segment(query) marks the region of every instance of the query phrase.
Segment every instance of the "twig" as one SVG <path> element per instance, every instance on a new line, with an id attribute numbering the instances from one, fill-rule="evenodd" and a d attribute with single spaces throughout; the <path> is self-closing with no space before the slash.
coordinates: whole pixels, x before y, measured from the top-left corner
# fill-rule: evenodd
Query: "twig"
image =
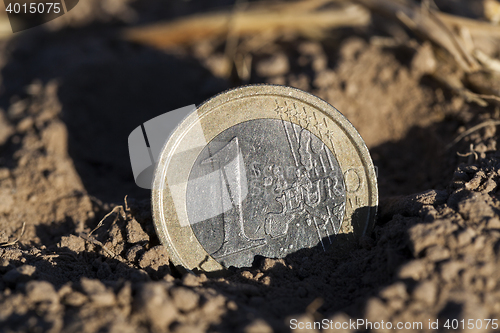
<path id="1" fill-rule="evenodd" d="M 23 235 L 25 231 L 25 226 L 26 224 L 23 220 L 23 222 L 20 234 L 14 241 L 0 244 L 0 247 L 6 247 L 15 245 L 20 240 Z"/>
<path id="2" fill-rule="evenodd" d="M 440 12 L 435 12 L 436 15 L 448 26 L 452 29 L 459 29 L 464 27 L 467 28 L 472 36 L 479 36 L 500 37 L 500 26 L 496 26 L 489 23 L 467 18 L 457 16 Z"/>
<path id="3" fill-rule="evenodd" d="M 124 200 L 125 207 L 125 211 L 129 212 L 130 210 L 130 208 L 128 204 L 128 195 L 125 195 Z"/>
<path id="4" fill-rule="evenodd" d="M 125 219 L 124 213 L 123 210 L 123 206 L 119 205 L 120 206 L 115 206 L 112 210 L 103 217 L 98 224 L 89 234 L 90 237 L 97 229 L 98 229 L 102 226 L 104 222 L 108 217 L 114 213 L 116 213 L 115 219 L 113 220 L 112 224 L 115 223 L 120 215 Z"/>
<path id="5" fill-rule="evenodd" d="M 459 156 L 462 157 L 469 157 L 468 162 L 468 164 L 471 164 L 473 162 L 472 157 L 474 157 L 474 161 L 476 161 L 479 157 L 477 153 L 474 149 L 474 147 L 472 143 L 471 143 L 469 147 L 469 152 L 463 154 L 459 152 L 455 153 Z"/>
<path id="6" fill-rule="evenodd" d="M 235 18 L 231 27 L 233 33 L 240 36 L 251 35 L 273 31 L 277 33 L 283 33 L 289 31 L 305 35 L 316 35 L 322 31 L 339 27 L 356 26 L 367 26 L 370 21 L 370 12 L 358 5 L 350 4 L 337 8 L 330 8 L 313 11 L 328 1 L 322 0 L 320 1 L 301 1 L 297 3 L 286 3 L 277 5 L 259 4 L 239 13 Z M 161 23 L 124 30 L 124 37 L 129 40 L 156 47 L 163 48 L 189 44 L 203 39 L 227 36 L 228 32 L 228 19 L 233 13 L 226 11 L 191 16 L 174 21 Z"/>
<path id="7" fill-rule="evenodd" d="M 472 93 L 475 95 L 480 98 L 487 100 L 491 100 L 495 101 L 500 102 L 500 97 L 495 95 L 489 94 L 482 94 Z"/>
<path id="8" fill-rule="evenodd" d="M 488 69 L 492 71 L 500 72 L 500 61 L 496 59 L 493 59 L 479 49 L 475 49 L 473 53 L 473 54 L 479 61 L 482 64 Z"/>
<path id="9" fill-rule="evenodd" d="M 228 30 L 226 38 L 226 43 L 224 52 L 225 62 L 225 76 L 227 79 L 231 75 L 232 69 L 232 65 L 235 64 L 235 58 L 238 46 L 239 34 L 237 30 L 235 29 L 236 27 L 238 16 L 244 9 L 246 4 L 247 4 L 247 0 L 237 0 L 233 8 L 233 12 L 228 21 Z"/>
<path id="10" fill-rule="evenodd" d="M 451 143 L 447 145 L 445 149 L 448 150 L 464 138 L 469 135 L 478 130 L 487 126 L 492 125 L 498 126 L 500 125 L 500 121 L 498 120 L 488 120 L 472 127 L 455 138 Z M 456 153 L 460 156 L 466 156 L 470 155 L 470 151 L 467 155 Z"/>
<path id="11" fill-rule="evenodd" d="M 451 54 L 459 66 L 466 72 L 472 72 L 482 68 L 467 50 L 461 41 L 446 24 L 441 21 L 440 17 L 435 11 L 418 7 L 411 1 L 377 0 L 355 0 L 370 9 L 394 17 L 398 19 L 409 28 L 421 34 L 446 50 Z"/>

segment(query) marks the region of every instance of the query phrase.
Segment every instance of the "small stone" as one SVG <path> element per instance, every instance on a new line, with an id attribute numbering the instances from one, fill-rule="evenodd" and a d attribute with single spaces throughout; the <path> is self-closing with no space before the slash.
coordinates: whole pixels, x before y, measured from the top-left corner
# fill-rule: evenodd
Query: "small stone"
<path id="1" fill-rule="evenodd" d="M 163 279 L 164 280 L 167 282 L 171 283 L 171 282 L 175 281 L 175 277 L 174 277 L 170 274 L 168 274 L 164 276 Z"/>
<path id="2" fill-rule="evenodd" d="M 429 261 L 437 262 L 445 260 L 450 258 L 450 251 L 446 248 L 439 245 L 435 245 L 430 247 L 426 249 L 426 259 L 431 260 Z"/>
<path id="3" fill-rule="evenodd" d="M 169 265 L 169 259 L 168 254 L 166 250 L 161 244 L 152 248 L 145 253 L 144 254 L 139 261 L 139 266 L 144 269 L 153 277 L 159 279 L 166 275 L 171 273 Z"/>
<path id="4" fill-rule="evenodd" d="M 62 302 L 67 305 L 70 306 L 75 307 L 79 307 L 88 301 L 88 297 L 81 293 L 76 291 L 72 291 L 64 296 Z"/>
<path id="5" fill-rule="evenodd" d="M 466 245 L 470 244 L 472 240 L 475 235 L 476 234 L 474 230 L 470 228 L 467 228 L 458 234 L 457 239 L 457 246 L 461 247 Z"/>
<path id="6" fill-rule="evenodd" d="M 238 310 L 238 306 L 235 301 L 229 300 L 231 301 L 228 301 L 226 305 L 229 310 L 234 311 Z"/>
<path id="7" fill-rule="evenodd" d="M 216 296 L 209 298 L 203 305 L 201 310 L 205 316 L 213 318 L 221 316 L 222 314 L 226 312 L 225 308 L 226 300 L 224 296 L 220 295 L 216 295 Z"/>
<path id="8" fill-rule="evenodd" d="M 196 287 L 201 285 L 199 277 L 196 276 L 196 275 L 189 273 L 183 277 L 183 285 L 187 286 L 188 287 Z"/>
<path id="9" fill-rule="evenodd" d="M 131 304 L 132 300 L 132 289 L 131 284 L 128 280 L 123 286 L 117 293 L 116 299 L 119 306 L 123 308 L 123 307 L 127 307 Z"/>
<path id="10" fill-rule="evenodd" d="M 143 255 L 139 261 L 139 266 L 142 268 L 151 267 L 156 269 L 162 265 L 169 265 L 168 258 L 168 254 L 166 250 L 163 246 L 159 245 L 154 247 L 149 250 Z"/>
<path id="11" fill-rule="evenodd" d="M 486 224 L 486 228 L 491 230 L 492 229 L 500 229 L 500 220 L 497 216 L 490 218 Z"/>
<path id="12" fill-rule="evenodd" d="M 485 194 L 481 194 L 473 192 L 472 196 L 458 203 L 458 210 L 461 215 L 467 220 L 479 221 L 483 218 L 488 217 L 494 217 L 495 213 L 493 209 L 493 205 L 491 203 L 491 199 L 489 195 Z"/>
<path id="13" fill-rule="evenodd" d="M 271 333 L 274 331 L 268 323 L 261 319 L 256 319 L 244 328 L 244 332 L 247 333 Z"/>
<path id="14" fill-rule="evenodd" d="M 341 58 L 348 61 L 349 60 L 355 60 L 359 55 L 367 46 L 367 44 L 362 38 L 358 37 L 351 37 L 342 43 L 342 44 L 340 48 L 340 52 Z"/>
<path id="15" fill-rule="evenodd" d="M 139 245 L 134 245 L 127 251 L 125 256 L 128 261 L 131 262 L 135 263 L 138 259 L 145 251 L 143 246 Z"/>
<path id="16" fill-rule="evenodd" d="M 62 236 L 60 241 L 57 246 L 60 248 L 66 248 L 77 253 L 79 253 L 85 251 L 85 242 L 86 241 L 81 238 L 74 235 L 71 235 L 67 236 Z"/>
<path id="17" fill-rule="evenodd" d="M 157 330 L 166 331 L 166 327 L 179 317 L 179 315 L 176 308 L 173 303 L 169 301 L 164 284 L 159 282 L 151 282 L 143 285 L 136 298 L 134 308 L 136 313 L 151 323 L 151 326 Z"/>
<path id="18" fill-rule="evenodd" d="M 54 302 L 58 300 L 58 296 L 52 284 L 48 282 L 44 281 L 29 281 L 26 286 L 26 292 L 29 299 L 33 302 L 41 302 L 45 301 Z"/>
<path id="19" fill-rule="evenodd" d="M 97 306 L 112 306 L 115 302 L 115 295 L 111 290 L 107 289 L 105 285 L 98 280 L 94 279 L 89 279 L 85 277 L 81 279 L 80 284 L 83 290 L 89 297 L 92 302 Z"/>
<path id="20" fill-rule="evenodd" d="M 283 75 L 289 72 L 289 65 L 288 58 L 285 54 L 281 53 L 276 53 L 267 58 L 260 61 L 256 64 L 256 71 L 259 76 L 264 77 L 270 77 Z"/>
<path id="21" fill-rule="evenodd" d="M 337 76 L 335 72 L 336 71 L 326 69 L 326 70 L 318 72 L 313 82 L 314 86 L 318 87 L 319 88 L 326 88 L 334 84 L 337 80 Z"/>
<path id="22" fill-rule="evenodd" d="M 142 228 L 138 221 L 134 219 L 133 219 L 128 222 L 126 227 L 127 237 L 128 242 L 133 243 L 145 242 L 149 241 L 149 237 L 148 235 Z"/>
<path id="23" fill-rule="evenodd" d="M 7 168 L 0 168 L 0 180 L 3 180 L 9 178 L 11 175 L 10 170 Z"/>
<path id="24" fill-rule="evenodd" d="M 14 133 L 14 128 L 7 119 L 7 118 L 3 109 L 0 109 L 0 146 L 4 145 L 12 134 Z"/>
<path id="25" fill-rule="evenodd" d="M 447 282 L 450 282 L 457 277 L 460 270 L 464 268 L 464 264 L 462 262 L 454 261 L 450 261 L 442 264 L 440 268 L 442 278 Z"/>
<path id="26" fill-rule="evenodd" d="M 26 132 L 33 127 L 34 123 L 33 118 L 28 116 L 19 122 L 17 126 L 17 131 L 21 133 L 25 133 Z"/>
<path id="27" fill-rule="evenodd" d="M 414 298 L 424 303 L 429 306 L 434 305 L 435 301 L 436 301 L 437 291 L 437 287 L 435 283 L 431 281 L 426 281 L 419 283 L 415 288 L 412 294 Z"/>
<path id="28" fill-rule="evenodd" d="M 246 270 L 245 270 L 241 272 L 241 276 L 246 279 L 248 280 L 252 280 L 253 279 L 253 275 L 250 271 Z"/>
<path id="29" fill-rule="evenodd" d="M 424 261 L 423 260 L 415 259 L 417 260 L 413 260 L 408 263 L 404 265 L 399 269 L 398 276 L 402 279 L 410 278 L 415 280 L 419 280 L 425 276 L 427 275 L 426 265 Z"/>
<path id="30" fill-rule="evenodd" d="M 311 41 L 305 41 L 300 44 L 297 48 L 300 53 L 304 55 L 314 56 L 319 54 L 323 54 L 323 48 L 321 44 L 322 43 Z"/>
<path id="31" fill-rule="evenodd" d="M 436 70 L 437 64 L 432 47 L 430 43 L 426 42 L 418 49 L 416 55 L 412 58 L 411 66 L 412 72 L 419 76 L 428 74 L 432 74 Z"/>
<path id="32" fill-rule="evenodd" d="M 285 266 L 285 263 L 283 259 L 278 259 L 264 258 L 261 263 L 260 265 L 260 269 L 264 272 L 266 272 L 272 269 L 274 270 L 281 266 L 281 267 Z"/>
<path id="33" fill-rule="evenodd" d="M 176 287 L 178 288 L 173 288 L 170 292 L 173 298 L 174 303 L 179 310 L 183 312 L 188 312 L 194 309 L 198 304 L 200 297 L 197 293 L 190 289 L 182 287 Z"/>
<path id="34" fill-rule="evenodd" d="M 0 214 L 7 214 L 11 212 L 15 203 L 11 190 L 10 190 L 6 188 L 1 188 L 0 186 Z M 4 242 L 8 241 L 8 236 L 6 241 Z M 3 238 L 5 239 L 5 235 Z"/>

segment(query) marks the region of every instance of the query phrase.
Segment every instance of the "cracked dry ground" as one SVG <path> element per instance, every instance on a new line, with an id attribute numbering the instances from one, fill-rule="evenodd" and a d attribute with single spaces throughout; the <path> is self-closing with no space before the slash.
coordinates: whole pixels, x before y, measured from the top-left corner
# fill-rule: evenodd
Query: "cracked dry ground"
<path id="1" fill-rule="evenodd" d="M 494 107 L 480 108 L 453 95 L 423 74 L 418 59 L 425 55 L 427 45 L 408 47 L 382 47 L 365 36 L 339 38 L 333 45 L 296 39 L 280 41 L 254 55 L 255 71 L 252 81 L 281 83 L 305 89 L 329 101 L 350 119 L 367 142 L 378 170 L 381 201 L 379 218 L 372 233 L 349 248 L 334 247 L 325 253 L 313 249 L 300 251 L 280 260 L 264 259 L 251 268 L 234 270 L 225 279 L 181 274 L 169 264 L 168 255 L 155 237 L 147 192 L 134 186 L 127 155 L 126 136 L 137 124 L 167 110 L 203 100 L 230 86 L 214 75 L 218 50 L 203 53 L 204 45 L 198 45 L 186 55 L 173 55 L 130 44 L 91 29 L 75 32 L 38 32 L 2 45 L 2 88 L 0 118 L 0 241 L 5 245 L 0 248 L 0 332 L 201 332 L 254 332 L 289 331 L 289 317 L 305 321 L 327 318 L 337 321 L 360 318 L 376 321 L 412 321 L 500 318 L 500 206 L 498 187 L 500 179 L 500 155 L 496 150 L 497 135 L 495 125 L 485 125 L 450 148 L 446 146 L 468 128 L 500 116 Z M 98 222 L 110 211 L 109 215 L 99 227 Z"/>

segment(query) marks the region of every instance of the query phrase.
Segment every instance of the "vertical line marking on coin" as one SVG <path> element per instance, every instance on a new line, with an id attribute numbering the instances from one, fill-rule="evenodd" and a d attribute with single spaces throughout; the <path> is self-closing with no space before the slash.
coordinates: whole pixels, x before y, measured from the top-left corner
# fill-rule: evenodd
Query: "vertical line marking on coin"
<path id="1" fill-rule="evenodd" d="M 325 248 L 321 235 L 316 219 L 315 215 L 314 217 L 313 215 L 313 220 L 315 224 L 315 226 L 317 230 L 319 239 L 321 243 L 323 249 L 325 252 Z"/>

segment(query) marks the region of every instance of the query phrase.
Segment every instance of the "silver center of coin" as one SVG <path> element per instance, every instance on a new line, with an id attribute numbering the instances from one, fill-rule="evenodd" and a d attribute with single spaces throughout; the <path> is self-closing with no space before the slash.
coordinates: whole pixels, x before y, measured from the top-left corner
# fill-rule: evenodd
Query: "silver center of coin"
<path id="1" fill-rule="evenodd" d="M 317 137 L 308 130 L 290 122 L 274 119 L 258 119 L 244 122 L 226 129 L 207 144 L 197 158 L 191 170 L 187 187 L 186 202 L 189 221 L 199 242 L 212 257 L 225 267 L 233 266 L 238 267 L 250 266 L 256 255 L 279 258 L 303 248 L 319 246 L 325 249 L 331 244 L 339 231 L 344 216 L 346 197 L 344 178 L 337 160 L 328 147 Z"/>

